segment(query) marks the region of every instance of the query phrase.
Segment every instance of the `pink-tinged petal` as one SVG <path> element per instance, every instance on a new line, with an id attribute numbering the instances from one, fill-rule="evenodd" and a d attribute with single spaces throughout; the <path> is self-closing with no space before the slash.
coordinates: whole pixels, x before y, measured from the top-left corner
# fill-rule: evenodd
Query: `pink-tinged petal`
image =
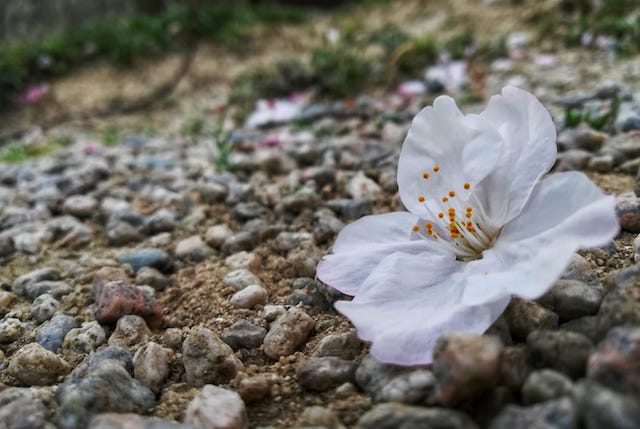
<path id="1" fill-rule="evenodd" d="M 413 255 L 394 253 L 383 260 L 363 283 L 359 292 L 353 301 L 339 301 L 335 307 L 351 320 L 361 338 L 372 342 L 371 354 L 377 359 L 384 362 L 406 365 L 429 364 L 432 360 L 432 351 L 436 341 L 442 334 L 452 331 L 475 333 L 483 333 L 502 312 L 508 303 L 508 298 L 481 306 L 470 307 L 463 305 L 461 299 L 463 291 L 462 285 L 451 280 L 453 273 L 459 271 L 464 264 L 450 256 L 435 256 L 428 254 Z"/>
<path id="2" fill-rule="evenodd" d="M 433 211 L 439 211 L 436 206 L 442 197 L 447 195 L 449 191 L 462 192 L 464 183 L 476 184 L 495 168 L 503 143 L 500 136 L 494 128 L 476 115 L 465 116 L 460 111 L 452 98 L 443 95 L 435 100 L 433 106 L 426 107 L 415 117 L 401 151 L 398 168 L 398 183 L 401 200 L 409 211 L 424 218 L 431 218 Z M 431 209 L 431 213 L 418 198 L 424 196 Z"/>
<path id="3" fill-rule="evenodd" d="M 407 212 L 396 212 L 387 214 L 367 216 L 360 219 L 347 226 L 340 232 L 332 249 L 333 253 L 326 256 L 322 259 L 317 268 L 317 275 L 320 280 L 346 294 L 353 295 L 357 292 L 360 285 L 369 275 L 378 263 L 391 253 L 399 251 L 411 254 L 423 252 L 429 252 L 435 254 L 445 252 L 440 250 L 430 242 L 415 238 L 412 228 L 419 221 L 417 217 Z"/>
<path id="4" fill-rule="evenodd" d="M 493 125 L 506 143 L 499 162 L 494 172 L 485 179 L 483 200 L 487 201 L 486 207 L 489 216 L 495 223 L 503 225 L 518 215 L 526 203 L 536 183 L 553 165 L 557 155 L 555 126 L 548 112 L 534 95 L 514 87 L 505 87 L 500 95 L 492 97 L 487 107 L 479 116 Z"/>
<path id="5" fill-rule="evenodd" d="M 614 198 L 605 194 L 582 173 L 569 172 L 554 174 L 539 183 L 533 190 L 530 200 L 519 216 L 505 226 L 493 247 L 483 253 L 483 259 L 469 263 L 463 274 L 466 280 L 464 302 L 469 305 L 476 305 L 502 296 L 515 295 L 531 300 L 544 294 L 561 275 L 577 249 L 605 245 L 618 234 L 619 227 L 614 208 Z"/>

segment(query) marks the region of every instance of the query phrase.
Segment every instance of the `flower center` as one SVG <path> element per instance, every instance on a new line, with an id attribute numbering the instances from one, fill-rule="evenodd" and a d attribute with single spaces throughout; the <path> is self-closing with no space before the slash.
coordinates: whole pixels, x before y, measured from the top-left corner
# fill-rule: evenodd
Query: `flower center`
<path id="1" fill-rule="evenodd" d="M 443 195 L 428 199 L 421 195 L 416 198 L 427 210 L 429 217 L 422 223 L 414 226 L 413 230 L 420 238 L 434 241 L 454 252 L 459 260 L 473 260 L 482 258 L 482 252 L 491 246 L 501 231 L 491 225 L 480 201 L 474 192 L 470 183 L 464 182 L 457 190 L 454 186 Z M 424 180 L 437 179 L 431 175 L 438 175 L 440 167 L 436 165 L 432 168 L 433 173 L 425 172 L 421 175 Z"/>

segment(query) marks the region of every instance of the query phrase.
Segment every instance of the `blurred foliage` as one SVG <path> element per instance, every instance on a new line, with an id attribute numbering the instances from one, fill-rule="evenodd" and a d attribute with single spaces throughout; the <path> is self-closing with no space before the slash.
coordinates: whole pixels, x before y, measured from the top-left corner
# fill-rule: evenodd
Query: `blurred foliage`
<path id="1" fill-rule="evenodd" d="M 20 163 L 29 159 L 52 153 L 61 148 L 67 147 L 74 143 L 70 137 L 63 136 L 39 143 L 28 144 L 20 143 L 15 143 L 4 146 L 0 151 L 0 163 Z"/>
<path id="2" fill-rule="evenodd" d="M 618 114 L 621 101 L 617 96 L 612 101 L 608 108 L 603 111 L 598 112 L 594 112 L 588 109 L 582 108 L 573 108 L 569 107 L 565 109 L 564 117 L 565 127 L 574 128 L 581 124 L 586 124 L 591 128 L 597 130 L 607 130 L 611 128 Z"/>
<path id="3" fill-rule="evenodd" d="M 196 2 L 178 2 L 171 5 L 158 15 L 138 15 L 108 22 L 96 22 L 62 33 L 52 35 L 37 43 L 18 43 L 10 45 L 0 45 L 0 108 L 7 107 L 17 100 L 18 94 L 31 84 L 62 75 L 74 67 L 95 59 L 104 59 L 120 65 L 130 65 L 137 59 L 162 54 L 202 39 L 229 45 L 240 46 L 252 25 L 261 24 L 274 25 L 284 23 L 297 23 L 307 19 L 308 11 L 294 7 L 271 7 L 259 5 L 248 7 L 240 1 L 235 4 L 202 3 L 195 6 Z"/>

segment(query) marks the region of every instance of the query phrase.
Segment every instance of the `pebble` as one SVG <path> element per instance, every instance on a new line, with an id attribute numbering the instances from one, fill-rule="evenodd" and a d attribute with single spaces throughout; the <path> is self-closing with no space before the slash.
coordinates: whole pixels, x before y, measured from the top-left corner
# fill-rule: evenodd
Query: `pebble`
<path id="1" fill-rule="evenodd" d="M 464 412 L 455 410 L 440 408 L 430 408 L 407 405 L 395 403 L 383 403 L 375 406 L 361 416 L 356 427 L 358 429 L 387 429 L 410 428 L 436 428 L 459 429 L 477 429 L 478 427 Z"/>
<path id="2" fill-rule="evenodd" d="M 95 315 L 97 321 L 101 323 L 110 324 L 115 322 L 124 315 L 137 315 L 143 317 L 150 327 L 156 327 L 162 324 L 162 311 L 160 307 L 153 298 L 144 293 L 137 288 L 123 281 L 114 281 L 104 285 L 96 299 L 97 309 Z"/>
<path id="3" fill-rule="evenodd" d="M 22 384 L 29 386 L 51 385 L 57 383 L 59 377 L 66 375 L 70 369 L 69 364 L 64 360 L 51 351 L 47 350 L 37 343 L 31 343 L 22 347 L 11 359 L 8 366 L 7 371 Z"/>
<path id="4" fill-rule="evenodd" d="M 315 280 L 312 278 L 302 277 L 294 280 L 292 287 L 294 289 L 287 299 L 287 304 L 294 306 L 301 304 L 326 310 L 330 308 L 330 303 L 327 298 L 321 285 Z M 316 267 L 316 263 L 314 260 L 312 266 Z"/>
<path id="5" fill-rule="evenodd" d="M 180 423 L 173 421 L 166 420 L 155 417 L 146 417 L 131 413 L 122 413 L 114 412 L 112 413 L 104 413 L 96 415 L 90 420 L 89 428 L 94 429 L 201 429 L 188 424 Z"/>
<path id="6" fill-rule="evenodd" d="M 526 348 L 523 346 L 520 345 L 516 346 L 510 346 L 504 348 L 501 355 L 499 373 L 499 384 L 507 387 L 513 390 L 519 390 L 532 370 L 530 365 L 529 358 Z"/>
<path id="7" fill-rule="evenodd" d="M 205 235 L 205 239 L 206 243 L 214 248 L 219 249 L 225 242 L 233 233 L 229 227 L 225 223 L 220 225 L 215 225 L 211 227 L 206 231 Z"/>
<path id="8" fill-rule="evenodd" d="M 303 387 L 318 391 L 325 391 L 344 383 L 355 381 L 355 374 L 358 364 L 355 362 L 334 357 L 321 357 L 307 359 L 299 362 L 296 368 L 296 376 L 299 382 Z"/>
<path id="9" fill-rule="evenodd" d="M 36 394 L 31 388 L 10 387 L 0 391 L 0 424 L 3 428 L 12 429 L 49 429 L 47 419 L 50 413 L 42 400 L 38 398 Z"/>
<path id="10" fill-rule="evenodd" d="M 223 283 L 227 286 L 229 286 L 239 291 L 245 288 L 250 285 L 263 285 L 259 278 L 255 276 L 252 272 L 247 269 L 239 269 L 229 272 L 223 279 Z"/>
<path id="11" fill-rule="evenodd" d="M 169 254 L 162 250 L 157 248 L 141 248 L 120 255 L 115 259 L 122 264 L 129 264 L 136 272 L 143 267 L 153 267 L 164 273 L 172 272 L 173 268 L 173 261 Z"/>
<path id="12" fill-rule="evenodd" d="M 16 248 L 15 247 L 15 243 L 13 238 L 9 236 L 5 237 L 0 237 L 0 257 L 5 258 L 3 257 L 7 257 L 11 255 L 15 252 Z"/>
<path id="13" fill-rule="evenodd" d="M 133 357 L 134 373 L 134 377 L 144 385 L 158 395 L 169 374 L 170 368 L 170 359 L 173 352 L 169 349 L 165 348 L 154 342 L 148 342 L 137 350 Z"/>
<path id="14" fill-rule="evenodd" d="M 256 325 L 245 319 L 240 319 L 223 332 L 222 336 L 222 340 L 232 348 L 236 350 L 243 348 L 250 349 L 259 347 L 262 343 L 264 338 L 267 334 L 267 330 L 261 327 Z"/>
<path id="15" fill-rule="evenodd" d="M 10 310 L 13 303 L 17 296 L 13 292 L 5 291 L 0 291 L 0 316 L 6 315 Z"/>
<path id="16" fill-rule="evenodd" d="M 243 231 L 231 235 L 226 238 L 221 248 L 222 252 L 226 255 L 233 254 L 242 251 L 251 251 L 258 243 L 259 239 L 256 234 L 248 231 Z"/>
<path id="17" fill-rule="evenodd" d="M 110 221 L 106 227 L 106 235 L 110 245 L 115 246 L 123 246 L 128 244 L 140 242 L 144 238 L 143 235 L 138 228 L 124 221 L 117 220 L 115 221 Z"/>
<path id="18" fill-rule="evenodd" d="M 314 322 L 312 318 L 302 310 L 294 307 L 290 309 L 273 323 L 264 339 L 264 351 L 267 356 L 276 360 L 283 356 L 287 356 L 292 354 L 305 343 L 307 337 L 310 333 L 314 326 Z"/>
<path id="19" fill-rule="evenodd" d="M 341 219 L 346 221 L 359 219 L 364 216 L 372 214 L 373 208 L 371 200 L 364 198 L 358 198 L 356 199 L 334 199 L 326 202 L 326 206 L 337 214 Z"/>
<path id="20" fill-rule="evenodd" d="M 640 395 L 640 327 L 623 326 L 612 329 L 598 346 L 595 352 L 589 357 L 587 373 L 588 377 L 604 386 L 622 393 Z"/>
<path id="21" fill-rule="evenodd" d="M 556 328 L 558 324 L 558 315 L 533 301 L 522 299 L 514 296 L 506 309 L 503 315 L 509 326 L 513 337 L 519 339 L 525 339 L 531 332 L 535 330 Z"/>
<path id="22" fill-rule="evenodd" d="M 260 269 L 261 259 L 258 255 L 250 252 L 242 251 L 231 255 L 225 258 L 225 265 L 233 270 L 241 269 L 256 270 Z"/>
<path id="23" fill-rule="evenodd" d="M 382 363 L 370 356 L 366 356 L 361 362 L 355 374 L 356 383 L 361 389 L 371 396 L 374 402 L 396 402 L 408 404 L 423 404 L 432 405 L 436 404 L 438 395 L 435 377 L 429 369 L 422 367 L 411 368 Z"/>
<path id="24" fill-rule="evenodd" d="M 311 406 L 304 409 L 298 421 L 298 425 L 305 427 L 319 427 L 329 429 L 346 429 L 333 411 L 327 408 L 319 406 Z"/>
<path id="25" fill-rule="evenodd" d="M 612 429 L 636 429 L 640 420 L 640 404 L 637 397 L 623 395 L 592 382 L 582 382 L 576 386 L 575 393 L 575 397 L 576 405 L 581 414 L 585 429 L 599 429 L 603 428 Z"/>
<path id="26" fill-rule="evenodd" d="M 555 284 L 553 288 L 538 300 L 539 303 L 553 311 L 563 320 L 570 320 L 589 315 L 593 315 L 597 313 L 602 299 L 602 294 L 599 287 L 587 284 L 577 280 L 560 279 Z"/>
<path id="27" fill-rule="evenodd" d="M 249 422 L 244 402 L 238 393 L 227 389 L 211 385 L 205 385 L 200 392 L 189 404 L 186 411 L 184 421 L 195 426 L 200 428 L 221 429 L 248 429 Z"/>
<path id="28" fill-rule="evenodd" d="M 548 331 L 540 330 L 531 332 L 527 338 L 527 348 L 529 352 L 532 365 L 536 368 L 550 368 L 555 369 L 565 374 L 574 379 L 585 374 L 586 364 L 587 360 L 593 348 L 593 343 L 585 336 L 576 332 L 564 331 Z"/>
<path id="29" fill-rule="evenodd" d="M 199 235 L 195 235 L 182 240 L 176 245 L 174 253 L 179 259 L 188 259 L 194 261 L 201 261 L 207 258 L 211 255 L 211 250 L 202 239 Z"/>
<path id="30" fill-rule="evenodd" d="M 50 281 L 46 280 L 28 284 L 25 288 L 25 295 L 32 300 L 43 294 L 48 294 L 57 299 L 59 299 L 73 291 L 73 287 L 65 282 L 59 281 Z"/>
<path id="31" fill-rule="evenodd" d="M 345 333 L 328 335 L 319 342 L 314 356 L 319 357 L 332 356 L 348 360 L 352 360 L 360 354 L 363 348 L 363 344 L 357 336 L 354 330 Z"/>
<path id="32" fill-rule="evenodd" d="M 91 321 L 89 322 L 83 322 L 79 328 L 70 329 L 64 337 L 63 348 L 81 353 L 89 353 L 95 350 L 106 341 L 106 334 L 104 330 L 97 321 Z"/>
<path id="33" fill-rule="evenodd" d="M 472 398 L 484 390 L 488 390 L 497 384 L 500 367 L 500 358 L 504 347 L 497 337 L 466 334 L 454 334 L 440 337 L 433 352 L 433 372 L 438 381 L 439 397 L 440 403 L 447 406 L 454 405 L 466 399 Z"/>
<path id="34" fill-rule="evenodd" d="M 304 243 L 311 241 L 313 236 L 307 232 L 291 232 L 283 231 L 278 234 L 275 241 L 276 248 L 281 251 L 288 251 L 293 249 L 299 246 Z"/>
<path id="35" fill-rule="evenodd" d="M 50 319 L 55 314 L 57 310 L 60 305 L 59 301 L 49 294 L 42 294 L 35 299 L 32 304 L 30 310 L 34 317 L 38 323 L 42 323 Z"/>
<path id="36" fill-rule="evenodd" d="M 58 314 L 52 317 L 50 320 L 39 327 L 36 334 L 36 342 L 46 349 L 52 352 L 56 352 L 62 345 L 67 334 L 71 329 L 75 328 L 79 325 L 74 318 L 67 315 Z"/>
<path id="37" fill-rule="evenodd" d="M 131 348 L 136 349 L 141 345 L 147 342 L 151 334 L 151 333 L 145 321 L 142 317 L 134 315 L 125 315 L 118 319 L 115 329 L 108 340 L 108 344 L 125 348 Z"/>
<path id="38" fill-rule="evenodd" d="M 145 219 L 143 229 L 147 235 L 152 235 L 164 232 L 170 232 L 176 229 L 177 226 L 176 215 L 172 210 L 161 208 L 150 216 Z"/>
<path id="39" fill-rule="evenodd" d="M 123 268 L 106 266 L 99 269 L 95 272 L 92 283 L 93 291 L 94 298 L 97 298 L 102 292 L 103 287 L 108 283 L 115 281 L 119 281 L 128 282 L 129 280 L 127 273 Z"/>
<path id="40" fill-rule="evenodd" d="M 640 199 L 634 195 L 624 194 L 626 195 L 621 195 L 616 198 L 616 207 L 615 207 L 619 222 L 622 229 L 632 233 L 640 233 Z"/>
<path id="41" fill-rule="evenodd" d="M 230 299 L 230 303 L 236 307 L 250 309 L 260 305 L 266 304 L 268 296 L 267 291 L 261 286 L 254 284 L 246 287 L 236 292 Z"/>
<path id="42" fill-rule="evenodd" d="M 12 342 L 18 340 L 22 336 L 25 329 L 25 324 L 18 319 L 9 317 L 3 319 L 0 323 L 0 343 L 4 344 Z"/>
<path id="43" fill-rule="evenodd" d="M 525 407 L 514 405 L 509 405 L 503 409 L 501 413 L 491 422 L 488 429 L 529 429 L 534 427 L 538 429 L 578 429 L 578 414 L 576 408 L 570 399 L 565 397 L 557 400 L 552 400 L 536 405 Z"/>
<path id="44" fill-rule="evenodd" d="M 238 392 L 244 402 L 257 402 L 271 395 L 271 389 L 274 383 L 274 377 L 269 374 L 261 374 L 242 379 L 239 383 L 238 388 Z"/>
<path id="45" fill-rule="evenodd" d="M 146 285 L 151 286 L 154 290 L 159 291 L 163 291 L 170 284 L 170 280 L 163 274 L 158 270 L 152 267 L 142 267 L 137 271 L 136 276 L 136 284 L 141 285 Z"/>
<path id="46" fill-rule="evenodd" d="M 62 209 L 66 213 L 79 218 L 86 218 L 95 214 L 98 207 L 98 201 L 94 197 L 85 195 L 73 195 L 66 198 L 64 201 Z"/>
<path id="47" fill-rule="evenodd" d="M 549 369 L 544 369 L 531 372 L 522 387 L 522 399 L 525 404 L 534 404 L 560 398 L 564 396 L 570 396 L 573 392 L 573 384 L 570 378 L 563 374 L 557 371 Z"/>
<path id="48" fill-rule="evenodd" d="M 155 403 L 155 394 L 130 375 L 120 362 L 110 359 L 98 361 L 81 377 L 69 377 L 62 385 L 57 395 L 58 409 L 56 418 L 58 425 L 61 429 L 81 429 L 87 427 L 93 415 L 111 411 L 122 413 L 131 412 L 141 414 L 148 412 Z"/>
<path id="49" fill-rule="evenodd" d="M 13 282 L 12 287 L 12 291 L 18 295 L 26 296 L 27 287 L 35 283 L 45 281 L 56 281 L 60 280 L 61 276 L 58 270 L 48 267 L 44 268 L 41 268 L 22 275 L 16 278 Z"/>
<path id="50" fill-rule="evenodd" d="M 382 192 L 382 190 L 378 184 L 367 176 L 361 171 L 360 171 L 354 175 L 346 186 L 346 191 L 348 195 L 355 199 L 360 198 L 366 198 L 374 201 Z"/>
<path id="51" fill-rule="evenodd" d="M 321 201 L 320 197 L 316 191 L 308 187 L 303 187 L 292 194 L 285 196 L 282 200 L 279 207 L 276 209 L 282 212 L 287 212 L 297 214 L 305 210 L 315 210 L 320 205 Z"/>
<path id="52" fill-rule="evenodd" d="M 600 309 L 597 315 L 595 326 L 591 334 L 591 338 L 598 341 L 604 338 L 611 329 L 617 326 L 632 325 L 640 325 L 640 302 L 637 297 L 640 296 L 640 263 L 611 274 L 605 280 L 605 284 L 608 290 L 601 304 Z"/>
<path id="53" fill-rule="evenodd" d="M 202 386 L 208 383 L 220 384 L 228 382 L 236 376 L 237 372 L 243 369 L 243 363 L 235 356 L 231 347 L 226 344 L 216 335 L 206 328 L 200 328 L 188 335 L 184 342 L 182 350 L 183 354 L 183 362 L 185 369 L 187 382 L 192 385 L 198 387 Z"/>

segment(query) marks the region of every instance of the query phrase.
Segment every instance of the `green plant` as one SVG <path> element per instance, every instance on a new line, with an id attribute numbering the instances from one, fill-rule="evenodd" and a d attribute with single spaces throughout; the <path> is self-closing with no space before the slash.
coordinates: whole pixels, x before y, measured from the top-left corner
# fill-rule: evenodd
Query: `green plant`
<path id="1" fill-rule="evenodd" d="M 232 149 L 231 132 L 224 130 L 224 123 L 226 119 L 226 112 L 221 112 L 216 118 L 213 126 L 210 131 L 210 135 L 213 140 L 217 150 L 215 161 L 216 166 L 223 171 L 226 171 L 230 169 L 229 159 Z"/>
<path id="2" fill-rule="evenodd" d="M 101 143 L 106 146 L 114 146 L 120 143 L 119 132 L 115 126 L 111 125 L 108 125 L 101 129 Z"/>

